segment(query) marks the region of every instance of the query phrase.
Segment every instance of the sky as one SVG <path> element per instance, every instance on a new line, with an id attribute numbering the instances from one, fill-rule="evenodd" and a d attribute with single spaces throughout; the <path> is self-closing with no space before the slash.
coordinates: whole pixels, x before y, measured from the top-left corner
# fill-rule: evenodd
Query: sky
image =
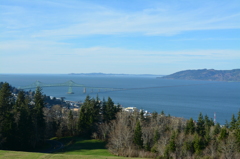
<path id="1" fill-rule="evenodd" d="M 240 69 L 240 0 L 234 0 L 134 0 L 33 0 L 0 0 L 0 73 L 35 73 L 44 74 L 87 73 L 95 73 L 99 72 L 106 73 L 145 74 L 150 74 L 167 75 L 178 71 L 192 69 L 214 69 L 219 70 Z"/>

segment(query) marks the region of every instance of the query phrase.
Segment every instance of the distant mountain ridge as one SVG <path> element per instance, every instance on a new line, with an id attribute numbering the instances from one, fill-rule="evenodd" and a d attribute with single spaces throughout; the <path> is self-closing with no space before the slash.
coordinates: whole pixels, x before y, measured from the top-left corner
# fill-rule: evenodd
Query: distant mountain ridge
<path id="1" fill-rule="evenodd" d="M 160 77 L 164 75 L 147 74 L 121 74 L 107 73 L 71 73 L 68 75 L 75 75 L 90 76 L 151 76 L 156 77 L 159 76 L 157 77 L 161 76 Z"/>
<path id="2" fill-rule="evenodd" d="M 240 69 L 227 70 L 223 70 L 205 69 L 201 69 L 197 70 L 187 70 L 174 73 L 173 74 L 161 77 L 158 78 L 169 79 L 174 79 L 191 80 L 198 80 L 215 81 L 236 81 L 240 82 Z"/>

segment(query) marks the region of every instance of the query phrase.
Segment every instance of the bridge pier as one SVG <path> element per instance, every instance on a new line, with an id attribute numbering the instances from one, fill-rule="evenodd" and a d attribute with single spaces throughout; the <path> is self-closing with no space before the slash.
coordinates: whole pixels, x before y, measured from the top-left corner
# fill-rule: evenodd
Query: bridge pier
<path id="1" fill-rule="evenodd" d="M 66 93 L 70 94 L 74 94 L 73 90 L 72 92 L 72 88 L 71 85 L 68 89 L 68 92 Z"/>

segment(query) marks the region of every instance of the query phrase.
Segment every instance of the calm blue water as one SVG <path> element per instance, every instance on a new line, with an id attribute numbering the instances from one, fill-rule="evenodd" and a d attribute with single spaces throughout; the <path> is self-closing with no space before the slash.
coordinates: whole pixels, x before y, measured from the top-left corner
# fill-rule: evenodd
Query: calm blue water
<path id="1" fill-rule="evenodd" d="M 16 87 L 29 85 L 38 80 L 44 83 L 63 83 L 69 80 L 71 80 L 79 84 L 83 84 L 87 86 L 94 87 L 126 88 L 136 88 L 157 87 L 161 88 L 140 89 L 110 92 L 102 92 L 90 93 L 91 91 L 86 93 L 95 98 L 97 94 L 101 99 L 110 96 L 115 103 L 119 103 L 124 107 L 128 107 L 133 106 L 138 108 L 147 110 L 151 112 L 155 111 L 160 112 L 163 110 L 165 114 L 169 114 L 173 116 L 188 118 L 192 117 L 196 120 L 201 111 L 203 115 L 207 114 L 212 119 L 215 111 L 217 115 L 217 122 L 224 124 L 226 120 L 230 121 L 232 114 L 238 115 L 236 114 L 240 109 L 240 82 L 222 82 L 200 81 L 170 80 L 158 79 L 154 77 L 128 77 L 118 76 L 120 77 L 112 76 L 94 76 L 62 75 L 24 75 L 0 74 L 0 81 L 7 82 Z M 57 97 L 66 97 L 67 100 L 80 101 L 84 101 L 86 94 L 83 94 L 83 88 L 79 87 L 73 87 L 74 94 L 67 94 L 68 87 L 46 87 L 42 89 L 44 94 Z M 161 87 L 162 86 L 172 86 L 170 87 Z"/>

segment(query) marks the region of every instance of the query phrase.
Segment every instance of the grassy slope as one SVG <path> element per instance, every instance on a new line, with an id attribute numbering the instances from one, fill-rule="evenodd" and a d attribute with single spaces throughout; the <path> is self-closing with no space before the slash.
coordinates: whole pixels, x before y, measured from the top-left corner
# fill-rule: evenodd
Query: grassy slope
<path id="1" fill-rule="evenodd" d="M 78 137 L 71 137 L 67 138 L 63 138 L 57 141 L 59 141 L 63 143 L 65 147 L 59 152 L 58 153 L 76 155 L 90 155 L 107 156 L 113 156 L 105 147 L 106 144 L 103 142 L 99 140 L 93 140 L 95 139 L 88 140 Z"/>
<path id="2" fill-rule="evenodd" d="M 64 159 L 75 159 L 79 158 L 84 159 L 125 159 L 125 157 L 121 157 L 113 156 L 105 147 L 105 143 L 101 141 L 97 140 L 87 140 L 77 137 L 71 137 L 67 138 L 63 138 L 58 140 L 59 141 L 63 143 L 64 143 L 65 147 L 59 152 L 53 154 L 39 153 L 28 152 L 12 151 L 6 151 L 0 150 L 0 159 L 50 159 L 59 159 L 57 158 Z M 135 159 L 133 158 L 126 158 L 129 159 Z"/>
<path id="3" fill-rule="evenodd" d="M 28 152 L 10 151 L 4 151 L 0 150 L 0 158 L 3 159 L 127 159 L 123 157 L 111 156 L 87 155 L 76 155 L 58 154 L 53 154 L 35 153 Z M 129 159 L 140 159 L 138 158 L 126 158 Z"/>

